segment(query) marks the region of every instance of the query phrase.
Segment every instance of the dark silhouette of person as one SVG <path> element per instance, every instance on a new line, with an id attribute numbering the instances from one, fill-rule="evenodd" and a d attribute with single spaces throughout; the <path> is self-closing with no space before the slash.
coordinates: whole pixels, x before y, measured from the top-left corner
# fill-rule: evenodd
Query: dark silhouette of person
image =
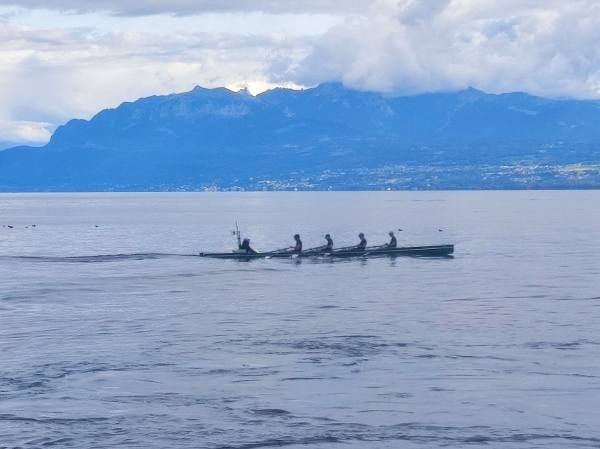
<path id="1" fill-rule="evenodd" d="M 250 240 L 249 238 L 245 238 L 240 246 L 240 247 L 241 250 L 245 250 L 247 254 L 250 253 L 256 254 L 259 252 L 254 249 L 250 247 Z"/>
<path id="2" fill-rule="evenodd" d="M 361 239 L 360 242 L 357 246 L 358 249 L 361 250 L 365 250 L 367 246 L 367 241 L 363 233 L 360 233 L 358 237 Z"/>

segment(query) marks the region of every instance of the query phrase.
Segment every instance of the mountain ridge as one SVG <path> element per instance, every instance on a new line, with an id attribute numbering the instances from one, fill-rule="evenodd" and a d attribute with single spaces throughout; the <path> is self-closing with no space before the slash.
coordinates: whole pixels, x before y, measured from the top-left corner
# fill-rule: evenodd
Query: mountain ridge
<path id="1" fill-rule="evenodd" d="M 338 83 L 326 83 L 311 89 L 297 90 L 277 88 L 252 97 L 247 91 L 234 92 L 224 88 L 207 89 L 198 86 L 189 92 L 143 98 L 101 111 L 89 120 L 74 119 L 56 129 L 49 143 L 42 148 L 20 147 L 0 151 L 0 190 L 171 190 L 185 185 L 192 190 L 237 188 L 260 189 L 256 182 L 283 181 L 285 188 L 298 188 L 306 185 L 287 182 L 292 178 L 316 180 L 323 172 L 379 169 L 386 166 L 414 167 L 518 164 L 524 162 L 561 166 L 600 163 L 600 102 L 589 100 L 554 100 L 521 93 L 487 94 L 472 88 L 457 92 L 433 93 L 399 97 L 349 89 Z M 434 187 L 426 183 L 406 184 L 406 188 L 461 188 L 470 187 L 450 179 Z M 360 188 L 350 178 L 334 188 Z M 592 168 L 590 185 L 578 183 L 570 187 L 594 187 L 597 181 Z M 503 188 L 499 185 L 488 185 L 483 178 L 478 188 Z M 546 187 L 569 187 L 569 183 L 549 183 Z M 507 183 L 504 188 L 516 188 L 522 184 Z M 526 188 L 541 188 L 545 185 L 528 184 Z"/>

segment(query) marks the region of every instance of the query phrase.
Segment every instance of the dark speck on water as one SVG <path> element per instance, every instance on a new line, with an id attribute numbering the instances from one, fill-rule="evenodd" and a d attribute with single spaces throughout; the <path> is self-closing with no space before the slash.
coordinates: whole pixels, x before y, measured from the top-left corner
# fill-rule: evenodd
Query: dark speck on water
<path id="1" fill-rule="evenodd" d="M 411 448 L 448 447 L 531 448 L 600 447 L 600 332 L 599 191 L 505 192 L 371 192 L 60 194 L 0 194 L 2 217 L 13 224 L 0 231 L 0 447 L 171 448 Z M 389 229 L 399 229 L 398 246 L 455 243 L 454 258 L 302 259 L 222 260 L 199 258 L 197 253 L 235 250 L 238 241 L 231 235 L 237 221 L 256 249 L 265 250 L 288 247 L 289 236 L 299 232 L 306 248 L 323 245 L 323 234 L 330 233 L 337 247 L 355 245 L 357 232 L 364 232 L 373 245 L 387 243 Z"/>

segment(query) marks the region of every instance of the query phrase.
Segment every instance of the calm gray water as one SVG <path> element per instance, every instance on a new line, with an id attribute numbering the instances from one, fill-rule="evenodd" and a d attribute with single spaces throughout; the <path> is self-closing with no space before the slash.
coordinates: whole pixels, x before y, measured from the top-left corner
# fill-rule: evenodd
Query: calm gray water
<path id="1" fill-rule="evenodd" d="M 497 448 L 600 447 L 600 191 L 456 192 L 113 194 L 0 194 L 0 447 L 171 448 L 389 448 L 481 446 Z M 237 220 L 254 245 L 263 251 L 292 245 L 294 232 L 301 233 L 305 247 L 322 245 L 327 231 L 338 246 L 356 244 L 358 231 L 365 232 L 370 245 L 386 242 L 388 230 L 400 228 L 398 244 L 456 243 L 454 259 L 288 260 L 231 261 L 196 258 L 200 251 L 227 251 L 236 245 L 231 233 Z"/>

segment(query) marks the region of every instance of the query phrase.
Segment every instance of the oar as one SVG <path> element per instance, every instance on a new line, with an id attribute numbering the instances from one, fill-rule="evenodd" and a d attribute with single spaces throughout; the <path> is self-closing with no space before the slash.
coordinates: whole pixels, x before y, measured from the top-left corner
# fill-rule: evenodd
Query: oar
<path id="1" fill-rule="evenodd" d="M 295 248 L 293 247 L 289 247 L 281 249 L 280 249 L 263 253 L 267 256 L 265 258 L 269 259 L 272 256 L 279 254 L 291 253 L 291 251 Z"/>
<path id="2" fill-rule="evenodd" d="M 312 252 L 321 251 L 325 249 L 326 249 L 326 245 L 322 245 L 322 246 L 311 248 L 304 250 L 303 253 L 307 253 Z"/>
<path id="3" fill-rule="evenodd" d="M 286 248 L 275 250 L 264 253 L 265 254 L 278 254 L 286 252 L 291 250 L 295 247 L 286 247 Z"/>
<path id="4" fill-rule="evenodd" d="M 378 246 L 374 246 L 366 248 L 365 249 L 363 255 L 369 255 L 380 249 L 384 249 L 388 247 L 385 245 L 376 245 Z"/>
<path id="5" fill-rule="evenodd" d="M 353 249 L 357 249 L 357 246 L 355 245 L 351 246 L 343 247 L 339 248 L 335 248 L 334 251 L 340 251 Z"/>

